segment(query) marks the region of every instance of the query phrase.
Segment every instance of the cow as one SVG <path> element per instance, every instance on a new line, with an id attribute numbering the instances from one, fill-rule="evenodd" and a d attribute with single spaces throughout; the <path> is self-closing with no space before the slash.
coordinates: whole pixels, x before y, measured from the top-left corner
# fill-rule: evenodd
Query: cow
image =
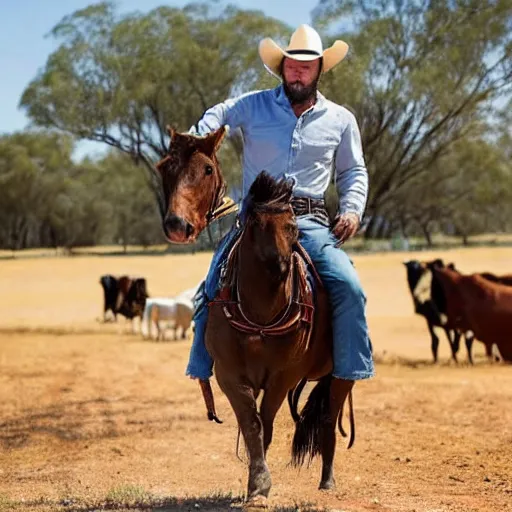
<path id="1" fill-rule="evenodd" d="M 174 329 L 174 340 L 178 339 L 177 331 L 181 328 L 181 335 L 182 339 L 186 339 L 186 334 L 191 325 L 194 309 L 192 301 L 185 296 L 179 296 L 174 298 L 153 298 L 147 300 L 142 321 L 142 333 L 144 338 L 148 337 L 151 338 L 151 325 L 154 324 L 157 330 L 157 340 L 164 340 L 164 330 L 161 325 L 161 322 L 167 322 L 171 323 Z"/>
<path id="2" fill-rule="evenodd" d="M 440 268 L 444 267 L 444 262 L 440 259 L 426 262 L 421 262 L 417 260 L 411 260 L 403 263 L 407 270 L 407 278 L 416 313 L 422 316 L 426 319 L 431 339 L 431 347 L 434 363 L 438 362 L 438 353 L 439 339 L 433 327 L 440 327 L 444 330 L 450 345 L 453 360 L 457 362 L 461 331 L 450 324 L 448 315 L 445 295 L 441 286 L 432 271 L 436 267 Z M 469 360 L 472 364 L 471 348 L 474 339 L 470 332 L 465 332 L 465 339 Z"/>
<path id="3" fill-rule="evenodd" d="M 147 286 L 146 279 L 138 277 L 131 278 L 123 275 L 119 280 L 119 294 L 117 300 L 117 308 L 120 314 L 130 319 L 137 317 L 143 318 L 142 317 L 146 301 L 149 296 L 147 290 Z"/>
<path id="4" fill-rule="evenodd" d="M 512 274 L 503 275 L 501 276 L 497 276 L 494 274 L 487 272 L 485 272 L 478 275 L 480 275 L 490 281 L 503 284 L 508 286 L 512 286 Z"/>
<path id="5" fill-rule="evenodd" d="M 117 277 L 110 275 L 104 275 L 99 279 L 104 291 L 104 321 L 106 318 L 106 311 L 111 310 L 114 315 L 115 320 L 117 320 L 117 314 L 120 314 L 132 321 L 132 330 L 133 328 L 133 319 L 137 317 L 142 317 L 148 295 L 146 279 L 139 277 L 130 277 L 125 275 Z"/>
<path id="6" fill-rule="evenodd" d="M 471 329 L 474 333 L 476 338 L 484 343 L 487 357 L 492 358 L 492 347 L 495 343 L 504 361 L 512 362 L 512 287 L 502 283 L 490 281 L 481 274 L 462 275 L 455 270 L 444 268 L 435 268 L 434 274 L 445 290 L 451 312 L 457 324 Z"/>
<path id="7" fill-rule="evenodd" d="M 107 322 L 107 311 L 111 311 L 114 317 L 114 320 L 117 321 L 117 300 L 119 289 L 118 285 L 117 278 L 112 275 L 108 274 L 100 277 L 100 283 L 103 289 L 104 295 L 103 322 Z"/>

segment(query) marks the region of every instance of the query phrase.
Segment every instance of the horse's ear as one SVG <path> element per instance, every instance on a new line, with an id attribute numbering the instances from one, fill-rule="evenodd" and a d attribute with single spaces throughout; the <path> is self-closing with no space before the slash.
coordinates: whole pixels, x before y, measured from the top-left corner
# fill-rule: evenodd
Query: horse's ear
<path id="1" fill-rule="evenodd" d="M 220 128 L 209 134 L 201 141 L 201 148 L 204 153 L 210 156 L 214 156 L 220 147 L 224 138 L 226 134 L 226 126 L 221 126 Z"/>
<path id="2" fill-rule="evenodd" d="M 166 125 L 166 130 L 169 135 L 171 139 L 171 141 L 174 137 L 176 133 L 176 130 L 170 125 Z"/>
<path id="3" fill-rule="evenodd" d="M 194 137 L 185 133 L 181 133 L 173 126 L 167 124 L 166 130 L 170 137 L 169 150 L 170 151 L 174 145 L 179 148 L 187 148 L 193 144 L 191 142 L 194 138 Z"/>

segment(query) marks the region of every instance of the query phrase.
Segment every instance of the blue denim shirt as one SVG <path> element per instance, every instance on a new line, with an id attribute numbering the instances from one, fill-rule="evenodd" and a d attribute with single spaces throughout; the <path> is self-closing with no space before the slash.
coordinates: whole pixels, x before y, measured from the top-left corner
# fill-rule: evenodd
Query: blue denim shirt
<path id="1" fill-rule="evenodd" d="M 294 183 L 294 195 L 322 199 L 333 174 L 339 195 L 339 213 L 355 212 L 361 220 L 366 204 L 368 191 L 368 176 L 364 160 L 359 129 L 354 115 L 345 108 L 328 100 L 318 91 L 316 104 L 297 118 L 284 91 L 283 85 L 272 89 L 250 92 L 211 107 L 190 131 L 203 136 L 227 124 L 232 131 L 240 127 L 244 143 L 243 166 L 243 196 L 245 197 L 253 181 L 261 171 L 265 170 L 275 177 L 292 179 Z"/>

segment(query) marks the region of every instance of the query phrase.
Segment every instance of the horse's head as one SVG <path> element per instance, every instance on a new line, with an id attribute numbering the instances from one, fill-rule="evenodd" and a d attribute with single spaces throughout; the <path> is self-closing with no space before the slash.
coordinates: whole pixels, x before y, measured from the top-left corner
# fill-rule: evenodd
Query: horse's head
<path id="1" fill-rule="evenodd" d="M 171 128 L 167 127 L 171 138 L 168 155 L 161 160 L 156 166 L 161 178 L 163 195 L 161 208 L 164 232 L 169 241 L 177 243 L 192 243 L 213 217 L 214 211 L 221 205 L 226 186 L 216 155 L 225 134 L 225 127 L 221 128 L 204 137 L 178 133 Z"/>
<path id="2" fill-rule="evenodd" d="M 298 239 L 298 230 L 296 220 L 290 203 L 292 195 L 292 185 L 284 180 L 277 181 L 264 171 L 257 176 L 249 191 L 244 208 L 245 231 L 244 240 L 250 248 L 255 257 L 263 263 L 264 268 L 268 269 L 272 276 L 279 280 L 287 276 L 291 259 L 292 250 Z"/>

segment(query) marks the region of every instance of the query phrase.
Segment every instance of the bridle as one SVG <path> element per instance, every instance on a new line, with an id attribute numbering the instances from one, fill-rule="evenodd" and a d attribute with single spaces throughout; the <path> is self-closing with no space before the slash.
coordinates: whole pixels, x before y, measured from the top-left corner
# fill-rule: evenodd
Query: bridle
<path id="1" fill-rule="evenodd" d="M 206 224 L 207 226 L 212 222 L 218 219 L 238 210 L 238 205 L 231 199 L 225 196 L 227 187 L 225 181 L 222 177 L 217 158 L 213 158 L 218 174 L 219 183 L 213 196 L 211 204 L 206 214 Z"/>
<path id="2" fill-rule="evenodd" d="M 225 196 L 227 187 L 225 182 L 222 178 L 220 169 L 218 167 L 218 161 L 216 157 L 214 157 L 214 163 L 218 173 L 218 183 L 210 205 L 205 215 L 206 225 L 207 226 L 212 222 L 218 219 L 238 210 L 238 205 L 231 199 Z M 158 181 L 157 194 L 158 204 L 162 219 L 165 217 L 167 209 L 167 199 L 164 194 L 162 183 L 162 175 L 158 172 L 153 172 Z M 169 154 L 156 164 L 157 169 L 164 161 L 169 159 Z"/>
<path id="3" fill-rule="evenodd" d="M 219 217 L 222 212 L 223 200 L 226 190 L 226 184 L 224 180 L 220 177 L 220 182 L 216 189 L 215 193 L 213 196 L 211 204 L 206 214 L 206 224 L 208 225 Z M 219 165 L 215 158 L 214 164 Z M 218 170 L 218 171 L 220 175 L 220 170 Z"/>

